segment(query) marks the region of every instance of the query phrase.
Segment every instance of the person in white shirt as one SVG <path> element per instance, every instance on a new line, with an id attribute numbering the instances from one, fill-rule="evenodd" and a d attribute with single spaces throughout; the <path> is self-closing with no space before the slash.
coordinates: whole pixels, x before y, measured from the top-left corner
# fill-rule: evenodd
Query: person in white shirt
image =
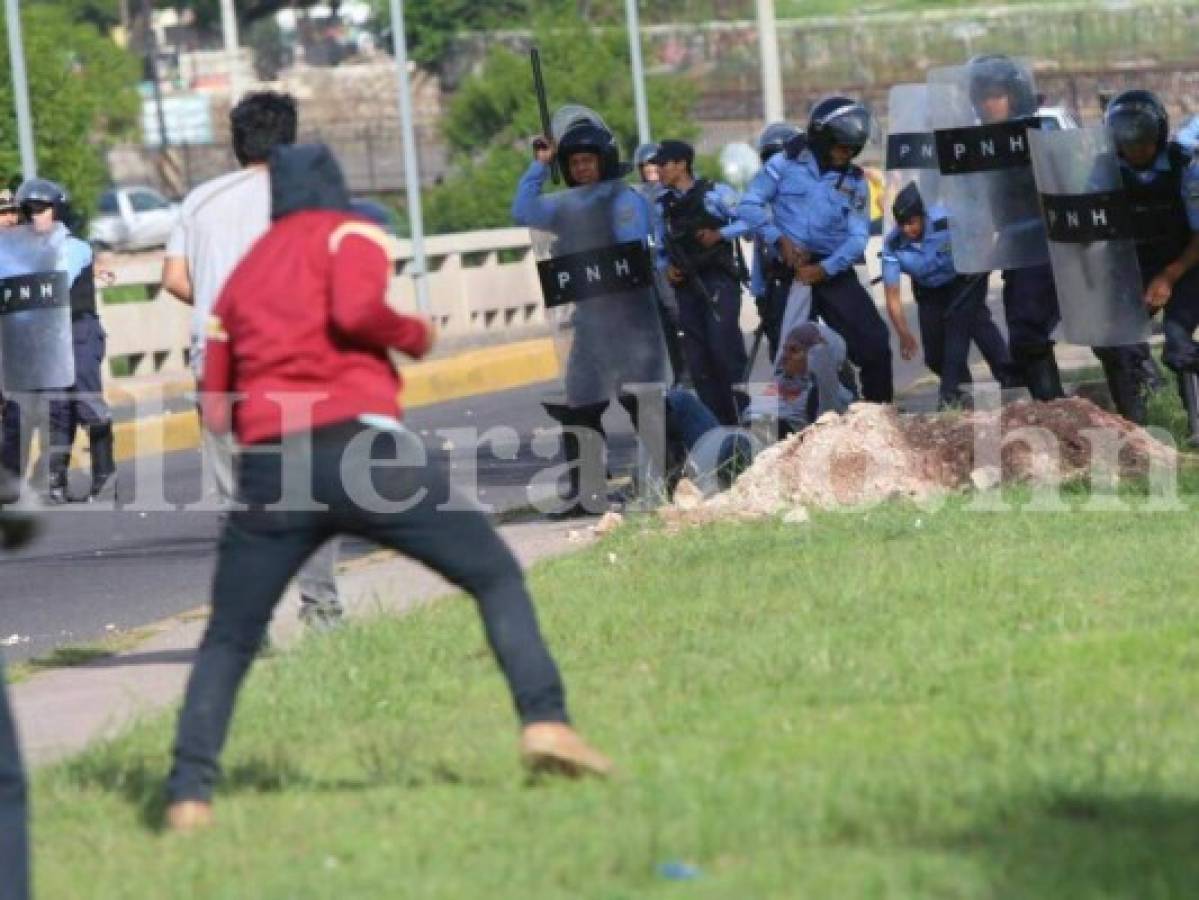
<path id="1" fill-rule="evenodd" d="M 267 231 L 270 223 L 270 187 L 267 164 L 271 152 L 276 146 L 296 143 L 297 113 L 294 98 L 282 93 L 267 91 L 247 94 L 230 112 L 233 151 L 242 168 L 199 185 L 185 197 L 180 219 L 168 241 L 163 270 L 163 288 L 192 307 L 189 362 L 199 384 L 203 368 L 205 336 L 210 314 L 227 278 L 257 240 Z M 301 597 L 300 620 L 317 629 L 337 624 L 343 613 L 334 574 L 340 542 L 334 537 L 315 553 L 297 576 Z M 218 493 L 226 501 L 233 499 L 235 488 L 232 463 L 235 450 L 231 437 L 203 431 L 203 449 L 215 478 Z"/>

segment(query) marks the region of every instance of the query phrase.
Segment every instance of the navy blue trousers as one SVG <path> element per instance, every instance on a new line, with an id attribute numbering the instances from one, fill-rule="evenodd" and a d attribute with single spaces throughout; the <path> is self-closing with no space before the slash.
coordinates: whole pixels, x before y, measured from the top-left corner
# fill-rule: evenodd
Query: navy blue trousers
<path id="1" fill-rule="evenodd" d="M 1015 362 L 1042 357 L 1052 353 L 1053 343 L 1051 335 L 1060 320 L 1058 301 L 1051 267 L 1047 264 L 1004 271 L 1002 297 L 1009 338 L 1010 354 Z"/>
<path id="2" fill-rule="evenodd" d="M 986 304 L 987 280 L 986 276 L 959 276 L 945 285 L 931 288 L 913 284 L 926 366 L 941 378 L 940 396 L 943 401 L 956 403 L 961 385 L 971 382 L 968 361 L 971 341 L 976 344 L 997 380 L 1002 380 L 1010 365 L 1008 350 L 1002 334 L 994 322 Z"/>
<path id="3" fill-rule="evenodd" d="M 818 317 L 845 340 L 849 359 L 859 369 L 863 399 L 875 403 L 890 403 L 893 399 L 893 373 L 889 331 L 870 295 L 859 281 L 855 270 L 852 268 L 813 286 L 813 317 Z"/>
<path id="4" fill-rule="evenodd" d="M 85 313 L 72 321 L 73 350 L 76 380 L 70 388 L 52 393 L 64 396 L 50 400 L 48 406 L 48 430 L 49 446 L 63 452 L 69 451 L 77 427 L 89 428 L 110 421 L 112 413 L 103 397 L 102 366 L 106 351 L 106 335 L 96 314 Z M 0 463 L 11 472 L 22 473 L 31 433 L 22 434 L 21 396 L 6 397 L 3 414 L 3 447 L 0 451 Z M 38 405 L 38 392 L 31 392 L 23 402 L 27 405 Z"/>
<path id="5" fill-rule="evenodd" d="M 741 302 L 740 285 L 732 276 L 722 270 L 710 269 L 698 273 L 708 296 L 704 296 L 696 286 L 686 283 L 676 287 L 684 354 L 696 392 L 721 425 L 735 427 L 739 418 L 739 410 L 732 387 L 742 381 L 747 363 L 747 353 L 739 322 Z M 711 299 L 716 298 L 715 316 Z"/>

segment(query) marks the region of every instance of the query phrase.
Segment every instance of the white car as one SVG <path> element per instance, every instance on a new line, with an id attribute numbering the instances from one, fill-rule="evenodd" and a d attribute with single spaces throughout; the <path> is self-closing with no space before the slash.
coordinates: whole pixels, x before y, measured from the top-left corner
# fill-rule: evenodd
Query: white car
<path id="1" fill-rule="evenodd" d="M 180 205 L 172 203 L 152 188 L 144 186 L 130 186 L 111 189 L 101 194 L 97 214 L 90 223 L 89 238 L 98 247 L 117 250 L 140 250 L 161 247 L 165 245 L 180 213 Z"/>
<path id="2" fill-rule="evenodd" d="M 1071 130 L 1080 128 L 1078 122 L 1073 114 L 1066 107 L 1056 106 L 1052 107 L 1042 107 L 1037 110 L 1036 115 L 1041 121 L 1041 127 L 1045 130 Z"/>

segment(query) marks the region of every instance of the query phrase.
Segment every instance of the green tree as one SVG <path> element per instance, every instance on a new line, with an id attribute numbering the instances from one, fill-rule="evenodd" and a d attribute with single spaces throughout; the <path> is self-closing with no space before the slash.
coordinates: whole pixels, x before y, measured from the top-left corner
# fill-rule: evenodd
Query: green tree
<path id="1" fill-rule="evenodd" d="M 140 71 L 139 61 L 115 45 L 93 26 L 74 22 L 67 11 L 54 4 L 23 6 L 22 24 L 39 173 L 65 184 L 81 211 L 90 212 L 108 177 L 102 150 L 113 140 L 135 131 L 140 106 L 136 88 Z M 16 137 L 16 119 L 10 78 L 0 79 L 0 172 L 4 180 L 21 169 Z M 6 32 L 0 47 L 0 71 L 11 72 Z"/>
<path id="2" fill-rule="evenodd" d="M 449 50 L 455 36 L 465 31 L 486 31 L 494 28 L 513 27 L 513 23 L 521 23 L 528 20 L 534 7 L 538 5 L 534 0 L 438 0 L 405 0 L 404 8 L 407 48 L 410 58 L 423 67 L 430 69 L 437 68 Z M 386 39 L 385 43 L 390 49 L 390 0 L 372 0 L 372 21 L 378 34 Z"/>
<path id="3" fill-rule="evenodd" d="M 429 191 L 426 200 L 429 231 L 448 232 L 510 225 L 509 207 L 516 182 L 530 160 L 529 137 L 541 131 L 528 57 L 498 46 L 491 51 L 480 72 L 465 82 L 451 104 L 442 126 L 453 157 L 453 174 L 443 184 Z M 620 140 L 623 158 L 628 159 L 638 141 L 627 42 L 620 33 L 576 28 L 570 31 L 542 28 L 537 32 L 551 111 L 567 102 L 588 105 L 601 114 Z M 647 79 L 647 94 L 655 135 L 691 139 L 698 131 L 689 116 L 694 100 L 694 87 L 680 77 L 654 76 Z"/>

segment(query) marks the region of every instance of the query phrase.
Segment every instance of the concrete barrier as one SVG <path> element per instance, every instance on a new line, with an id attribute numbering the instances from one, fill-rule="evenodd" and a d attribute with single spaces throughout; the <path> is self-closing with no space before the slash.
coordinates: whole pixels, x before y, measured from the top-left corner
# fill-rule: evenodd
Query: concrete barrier
<path id="1" fill-rule="evenodd" d="M 445 339 L 466 342 L 500 343 L 545 332 L 546 323 L 528 229 L 510 228 L 430 237 L 425 243 L 432 315 Z M 99 290 L 99 311 L 108 335 L 108 357 L 121 375 L 142 376 L 186 371 L 191 308 L 160 290 L 162 253 L 150 253 L 114 257 L 115 287 L 125 296 L 131 287 L 144 290 L 146 299 L 107 301 L 117 292 Z M 404 311 L 415 311 L 411 242 L 397 240 L 397 263 L 388 300 Z"/>

